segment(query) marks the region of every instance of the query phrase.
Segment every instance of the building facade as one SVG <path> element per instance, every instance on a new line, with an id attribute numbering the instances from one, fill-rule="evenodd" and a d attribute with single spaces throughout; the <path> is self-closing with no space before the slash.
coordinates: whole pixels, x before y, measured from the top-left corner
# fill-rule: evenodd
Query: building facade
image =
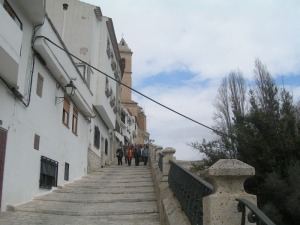
<path id="1" fill-rule="evenodd" d="M 112 19 L 104 16 L 99 7 L 73 0 L 46 0 L 0 0 L 0 143 L 0 197 L 1 211 L 5 211 L 8 205 L 18 204 L 32 200 L 34 196 L 48 193 L 51 189 L 71 182 L 114 161 L 114 153 L 119 144 L 131 144 L 135 142 L 142 123 L 136 113 L 123 105 L 121 100 L 122 88 L 121 83 L 124 70 L 123 63 L 116 38 Z M 75 92 L 69 94 L 69 88 Z"/>
<path id="2" fill-rule="evenodd" d="M 1 210 L 6 210 L 6 205 L 17 204 L 31 200 L 34 196 L 46 193 L 53 187 L 60 186 L 83 176 L 87 171 L 87 156 L 86 151 L 89 135 L 90 119 L 95 116 L 92 107 L 92 95 L 85 84 L 80 72 L 77 68 L 75 62 L 68 56 L 66 47 L 50 21 L 46 16 L 45 1 L 36 0 L 9 1 L 3 0 L 0 6 L 0 54 L 1 58 L 0 73 L 0 99 L 1 105 L 0 110 L 1 150 L 1 178 L 0 182 Z M 66 92 L 69 84 L 76 88 L 76 93 L 69 97 Z"/>

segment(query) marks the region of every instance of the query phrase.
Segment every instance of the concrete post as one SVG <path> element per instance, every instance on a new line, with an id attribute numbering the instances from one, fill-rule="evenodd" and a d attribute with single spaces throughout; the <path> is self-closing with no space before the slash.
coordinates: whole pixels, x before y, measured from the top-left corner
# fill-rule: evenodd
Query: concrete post
<path id="1" fill-rule="evenodd" d="M 255 170 L 253 167 L 246 164 L 238 160 L 234 159 L 221 159 L 212 166 L 204 173 L 204 177 L 207 181 L 213 185 L 214 189 L 212 194 L 203 198 L 203 225 L 241 225 L 241 218 L 242 214 L 238 212 L 237 208 L 238 202 L 234 199 L 239 198 L 243 198 L 252 202 L 256 205 L 256 196 L 246 193 L 244 189 L 244 181 L 255 174 Z M 248 222 L 245 223 L 250 225 Z"/>
<path id="2" fill-rule="evenodd" d="M 159 152 L 160 154 L 163 148 L 162 146 L 156 146 L 154 156 L 155 161 L 157 162 L 159 158 Z"/>
<path id="3" fill-rule="evenodd" d="M 162 150 L 162 154 L 164 155 L 163 160 L 163 166 L 162 175 L 164 179 L 164 177 L 168 178 L 169 171 L 170 169 L 170 165 L 169 160 L 176 160 L 176 159 L 173 155 L 175 154 L 176 150 L 174 148 L 170 147 L 166 147 L 166 148 Z"/>

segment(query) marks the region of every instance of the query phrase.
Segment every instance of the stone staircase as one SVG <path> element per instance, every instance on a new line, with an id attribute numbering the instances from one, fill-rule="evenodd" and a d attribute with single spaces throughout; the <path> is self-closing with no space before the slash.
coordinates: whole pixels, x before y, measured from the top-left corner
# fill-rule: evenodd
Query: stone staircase
<path id="1" fill-rule="evenodd" d="M 81 179 L 57 189 L 49 194 L 37 197 L 32 201 L 22 205 L 14 206 L 12 212 L 5 212 L 0 214 L 0 224 L 18 225 L 23 224 L 34 225 L 38 224 L 47 225 L 73 224 L 84 225 L 92 225 L 97 224 L 112 225 L 116 224 L 121 225 L 160 225 L 159 216 L 157 204 L 154 191 L 153 182 L 149 166 L 128 166 L 123 164 L 122 166 L 114 165 L 107 167 L 86 176 Z"/>

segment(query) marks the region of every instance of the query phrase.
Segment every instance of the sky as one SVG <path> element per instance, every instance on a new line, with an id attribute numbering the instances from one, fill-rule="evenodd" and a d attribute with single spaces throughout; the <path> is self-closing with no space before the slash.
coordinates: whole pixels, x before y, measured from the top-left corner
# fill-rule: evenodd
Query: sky
<path id="1" fill-rule="evenodd" d="M 81 0 L 93 5 L 100 6 L 103 15 L 112 18 L 118 43 L 122 36 L 133 52 L 132 65 L 133 88 L 166 106 L 196 121 L 209 127 L 214 126 L 213 117 L 214 109 L 213 105 L 221 80 L 234 70 L 241 70 L 245 78 L 252 80 L 255 59 L 260 59 L 265 64 L 278 85 L 284 85 L 294 96 L 294 100 L 300 100 L 300 0 L 294 0 L 185 0 Z M 216 138 L 212 131 L 162 107 L 133 92 L 133 98 L 145 111 L 147 118 L 147 129 L 154 144 L 164 147 L 172 147 L 176 150 L 175 157 L 180 160 L 198 160 L 202 158 L 201 154 L 187 145 L 188 143 Z"/>

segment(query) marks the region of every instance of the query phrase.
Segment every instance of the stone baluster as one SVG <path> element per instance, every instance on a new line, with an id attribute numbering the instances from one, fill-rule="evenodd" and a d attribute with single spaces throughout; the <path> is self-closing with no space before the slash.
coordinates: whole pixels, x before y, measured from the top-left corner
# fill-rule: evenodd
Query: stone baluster
<path id="1" fill-rule="evenodd" d="M 174 155 L 176 151 L 174 148 L 170 147 L 166 147 L 166 148 L 162 150 L 162 154 L 164 155 L 163 160 L 162 178 L 162 181 L 167 181 L 168 179 L 169 172 L 170 168 L 170 164 L 169 161 L 172 160 L 176 160 L 176 157 L 175 159 Z"/>
<path id="2" fill-rule="evenodd" d="M 242 198 L 250 201 L 256 204 L 256 196 L 246 193 L 244 189 L 244 181 L 255 174 L 255 170 L 253 167 L 246 164 L 238 160 L 234 159 L 221 159 L 212 166 L 204 173 L 204 177 L 207 181 L 213 185 L 213 193 L 210 195 L 203 198 L 203 225 L 241 225 L 241 218 L 242 214 L 238 211 L 237 207 L 238 203 L 235 198 Z"/>
<path id="3" fill-rule="evenodd" d="M 159 152 L 160 154 L 163 148 L 162 146 L 156 146 L 154 154 L 154 158 L 156 162 L 158 161 L 159 157 Z"/>

